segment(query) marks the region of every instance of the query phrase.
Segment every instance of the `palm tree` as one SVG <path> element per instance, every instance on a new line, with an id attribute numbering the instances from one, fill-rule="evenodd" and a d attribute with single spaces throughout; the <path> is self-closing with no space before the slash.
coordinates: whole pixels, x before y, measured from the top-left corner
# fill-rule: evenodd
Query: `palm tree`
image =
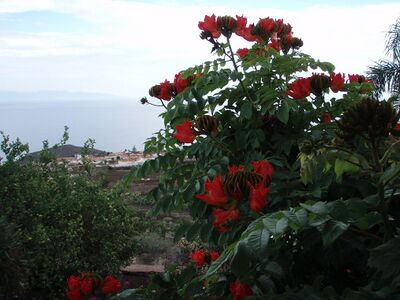
<path id="1" fill-rule="evenodd" d="M 398 18 L 395 24 L 392 25 L 387 33 L 386 37 L 385 54 L 391 59 L 382 59 L 374 63 L 374 65 L 368 67 L 367 76 L 375 83 L 376 89 L 376 96 L 380 96 L 384 92 L 389 92 L 391 96 L 397 98 L 398 102 L 400 95 L 400 18 Z"/>

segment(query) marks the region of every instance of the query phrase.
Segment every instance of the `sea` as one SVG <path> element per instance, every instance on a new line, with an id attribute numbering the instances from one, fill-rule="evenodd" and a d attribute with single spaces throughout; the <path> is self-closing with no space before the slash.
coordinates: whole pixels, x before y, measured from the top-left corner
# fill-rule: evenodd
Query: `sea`
<path id="1" fill-rule="evenodd" d="M 140 104 L 139 100 L 119 99 L 103 100 L 61 100 L 54 101 L 46 100 L 36 100 L 0 101 L 0 129 L 14 141 L 17 137 L 23 142 L 29 144 L 30 153 L 42 149 L 43 141 L 47 140 L 51 146 L 59 142 L 62 138 L 65 126 L 69 127 L 69 139 L 67 143 L 81 147 L 88 138 L 95 139 L 95 149 L 113 152 L 135 149 L 139 151 L 143 149 L 145 140 L 163 127 L 163 121 L 158 115 L 163 111 L 159 108 Z"/>

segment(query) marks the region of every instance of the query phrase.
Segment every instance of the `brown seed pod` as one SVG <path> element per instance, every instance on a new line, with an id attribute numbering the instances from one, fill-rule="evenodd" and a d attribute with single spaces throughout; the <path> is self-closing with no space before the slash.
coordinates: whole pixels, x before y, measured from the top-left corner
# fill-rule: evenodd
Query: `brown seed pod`
<path id="1" fill-rule="evenodd" d="M 195 125 L 198 130 L 200 134 L 204 134 L 209 135 L 213 137 L 216 137 L 219 133 L 218 127 L 219 123 L 219 122 L 215 117 L 207 115 L 203 115 L 203 116 L 198 117 L 195 122 Z"/>
<path id="2" fill-rule="evenodd" d="M 155 97 L 158 98 L 160 94 L 161 88 L 161 86 L 159 85 L 155 85 L 149 89 L 149 94 L 151 97 Z"/>
<path id="3" fill-rule="evenodd" d="M 245 171 L 241 171 L 227 176 L 224 186 L 225 191 L 229 196 L 234 197 L 239 194 L 248 193 L 250 188 L 249 185 L 250 184 L 254 186 L 262 182 L 263 178 L 262 176 L 253 172 Z"/>
<path id="4" fill-rule="evenodd" d="M 330 87 L 331 79 L 329 76 L 322 74 L 314 74 L 311 78 L 311 89 L 313 94 L 317 96 L 321 96 L 323 92 L 324 91 Z"/>
<path id="5" fill-rule="evenodd" d="M 391 103 L 384 101 L 380 101 L 370 98 L 366 98 L 346 111 L 342 116 L 338 123 L 339 130 L 336 134 L 347 142 L 351 142 L 356 136 L 362 136 L 371 139 L 379 137 L 386 137 L 396 125 L 399 119 L 399 115 L 393 107 Z"/>
<path id="6" fill-rule="evenodd" d="M 298 49 L 303 46 L 303 42 L 300 38 L 294 37 L 292 39 L 291 45 L 292 49 Z"/>

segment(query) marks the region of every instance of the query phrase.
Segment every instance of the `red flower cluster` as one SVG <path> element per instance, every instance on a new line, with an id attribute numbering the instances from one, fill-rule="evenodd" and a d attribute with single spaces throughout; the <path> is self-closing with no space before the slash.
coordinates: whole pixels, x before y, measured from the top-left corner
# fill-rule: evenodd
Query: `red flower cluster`
<path id="1" fill-rule="evenodd" d="M 191 143 L 195 140 L 196 136 L 196 132 L 194 131 L 192 122 L 191 122 L 187 120 L 182 123 L 183 124 L 176 125 L 175 130 L 176 128 L 176 133 L 171 136 L 176 139 L 181 143 Z"/>
<path id="2" fill-rule="evenodd" d="M 71 275 L 68 279 L 67 283 L 68 287 L 68 293 L 67 293 L 69 300 L 83 300 L 87 296 L 92 295 L 96 289 L 100 288 L 104 295 L 109 295 L 117 293 L 121 290 L 121 286 L 120 282 L 111 275 L 105 276 L 104 280 L 99 276 L 93 273 L 83 273 L 79 276 Z"/>
<path id="3" fill-rule="evenodd" d="M 149 93 L 150 96 L 155 97 L 161 100 L 169 101 L 173 97 L 174 97 L 185 90 L 192 82 L 196 77 L 197 76 L 190 76 L 186 78 L 183 78 L 181 74 L 176 74 L 173 83 L 167 80 L 161 83 L 150 88 Z"/>
<path id="4" fill-rule="evenodd" d="M 217 206 L 221 206 L 225 209 L 214 208 L 212 213 L 215 219 L 213 225 L 216 230 L 220 232 L 224 232 L 229 230 L 229 225 L 233 222 L 239 220 L 240 216 L 240 211 L 231 207 L 230 197 L 233 197 L 236 201 L 240 201 L 243 195 L 244 189 L 249 192 L 249 197 L 250 207 L 254 212 L 259 212 L 268 204 L 267 200 L 269 192 L 269 187 L 274 170 L 271 164 L 267 161 L 261 160 L 263 161 L 252 161 L 251 164 L 254 174 L 260 175 L 261 179 L 259 178 L 256 184 L 249 182 L 246 176 L 248 176 L 249 172 L 242 174 L 244 175 L 239 174 L 239 177 L 228 177 L 228 182 L 224 184 L 222 176 L 220 175 L 215 176 L 213 180 L 207 179 L 205 183 L 205 189 L 206 193 L 202 194 L 196 194 L 196 198 L 201 200 L 210 205 Z M 244 165 L 230 165 L 228 168 L 228 176 L 236 176 L 236 174 L 244 171 Z M 229 187 L 233 182 L 229 180 L 233 180 L 235 186 L 234 191 L 229 191 Z M 236 184 L 236 180 L 239 180 Z"/>
<path id="5" fill-rule="evenodd" d="M 250 286 L 251 285 L 240 283 L 239 279 L 234 282 L 230 283 L 229 289 L 234 297 L 234 300 L 242 300 L 249 296 L 253 296 L 253 292 Z"/>
<path id="6" fill-rule="evenodd" d="M 191 257 L 194 262 L 195 261 L 198 266 L 202 266 L 207 262 L 214 261 L 218 259 L 219 255 L 220 254 L 216 251 L 211 251 L 210 253 L 206 253 L 203 249 L 200 249 L 191 254 Z"/>
<path id="7" fill-rule="evenodd" d="M 351 83 L 357 82 L 358 83 L 363 83 L 365 82 L 372 83 L 372 81 L 366 79 L 365 76 L 357 74 L 348 74 L 348 82 Z"/>
<path id="8" fill-rule="evenodd" d="M 329 76 L 322 74 L 314 74 L 310 77 L 304 78 L 300 78 L 293 82 L 289 84 L 289 89 L 286 94 L 295 99 L 302 99 L 309 96 L 312 92 L 316 95 L 321 95 L 323 91 L 329 88 L 335 93 L 342 90 L 345 82 L 344 74 L 337 73 L 333 73 Z"/>
<path id="9" fill-rule="evenodd" d="M 354 74 L 349 74 L 348 77 L 348 82 L 351 83 L 369 83 L 373 84 L 374 83 L 370 80 L 366 79 L 366 77 L 362 75 Z M 361 92 L 365 92 L 367 93 L 372 91 L 372 88 L 368 87 L 364 87 L 359 91 Z"/>
<path id="10" fill-rule="evenodd" d="M 250 193 L 249 197 L 250 201 L 250 207 L 253 211 L 258 212 L 262 211 L 268 203 L 269 186 L 271 181 L 271 178 L 274 172 L 272 165 L 267 161 L 255 161 L 251 163 L 255 173 L 262 176 L 263 181 L 259 183 L 254 186 L 249 182 L 250 189 Z"/>
<path id="11" fill-rule="evenodd" d="M 278 51 L 282 49 L 285 54 L 291 49 L 299 49 L 304 43 L 299 39 L 292 36 L 292 26 L 289 24 L 285 24 L 282 19 L 275 20 L 271 18 L 260 19 L 256 25 L 252 24 L 247 26 L 247 18 L 242 16 L 236 16 L 236 19 L 229 16 L 217 17 L 214 15 L 204 17 L 204 20 L 199 22 L 198 25 L 199 29 L 204 32 L 200 35 L 204 38 L 210 37 L 216 39 L 223 35 L 229 38 L 234 33 L 248 41 L 260 43 L 263 42 L 267 43 L 270 41 L 269 47 L 273 48 Z"/>
<path id="12" fill-rule="evenodd" d="M 218 206 L 222 206 L 228 203 L 228 196 L 225 194 L 223 181 L 221 175 L 217 175 L 213 180 L 207 179 L 205 183 L 205 189 L 206 193 L 204 194 L 196 194 L 196 197 L 201 200 L 207 203 L 208 204 Z"/>

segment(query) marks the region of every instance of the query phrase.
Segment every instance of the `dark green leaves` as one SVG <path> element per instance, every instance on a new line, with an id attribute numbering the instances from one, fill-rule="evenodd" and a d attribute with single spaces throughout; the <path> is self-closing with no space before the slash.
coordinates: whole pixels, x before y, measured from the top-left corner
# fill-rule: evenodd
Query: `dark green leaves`
<path id="1" fill-rule="evenodd" d="M 284 100 L 283 99 L 276 113 L 277 118 L 282 122 L 286 124 L 288 122 L 289 118 L 289 107 L 288 103 Z"/>

